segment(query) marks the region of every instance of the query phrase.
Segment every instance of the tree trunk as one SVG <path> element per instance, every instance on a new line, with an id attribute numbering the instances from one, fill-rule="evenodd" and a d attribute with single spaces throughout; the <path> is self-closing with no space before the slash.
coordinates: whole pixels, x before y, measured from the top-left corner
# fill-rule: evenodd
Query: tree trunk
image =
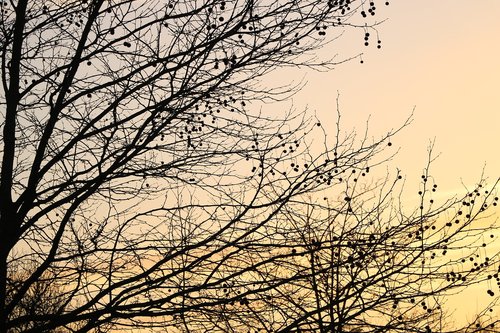
<path id="1" fill-rule="evenodd" d="M 5 232 L 0 237 L 0 282 L 0 333 L 6 333 L 7 331 L 6 322 L 7 324 L 7 317 L 8 315 L 6 311 L 6 300 L 7 292 L 6 294 L 7 284 L 7 256 L 8 252 L 7 250 L 7 245 L 5 241 Z"/>

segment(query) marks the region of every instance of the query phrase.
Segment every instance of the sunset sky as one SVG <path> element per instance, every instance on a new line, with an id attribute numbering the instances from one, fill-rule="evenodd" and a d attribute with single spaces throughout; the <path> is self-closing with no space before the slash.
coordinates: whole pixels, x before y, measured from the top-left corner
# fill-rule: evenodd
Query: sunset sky
<path id="1" fill-rule="evenodd" d="M 419 177 L 426 159 L 429 140 L 436 139 L 435 152 L 441 154 L 431 170 L 442 189 L 454 192 L 464 189 L 460 181 L 472 186 L 479 178 L 484 165 L 486 174 L 492 181 L 499 176 L 500 160 L 498 145 L 500 137 L 500 10 L 500 1 L 494 0 L 469 1 L 461 0 L 391 1 L 389 6 L 381 6 L 378 19 L 388 18 L 378 29 L 382 45 L 380 50 L 376 48 L 374 41 L 367 48 L 363 44 L 363 30 L 350 31 L 337 43 L 338 47 L 329 46 L 327 50 L 335 50 L 342 57 L 352 56 L 362 51 L 364 63 L 354 60 L 326 73 L 307 73 L 305 77 L 309 84 L 293 99 L 296 107 L 306 106 L 317 113 L 324 124 L 334 124 L 335 99 L 338 91 L 345 130 L 363 126 L 370 115 L 370 133 L 379 135 L 401 124 L 415 107 L 414 120 L 411 126 L 402 132 L 395 141 L 396 146 L 401 147 L 401 151 L 394 163 L 394 167 L 400 167 L 408 177 Z"/>
<path id="2" fill-rule="evenodd" d="M 467 1 L 463 0 L 443 0 L 403 1 L 390 1 L 389 7 L 379 3 L 380 9 L 376 19 L 388 19 L 377 28 L 383 47 L 378 50 L 373 40 L 368 48 L 363 45 L 363 30 L 346 31 L 342 39 L 325 48 L 323 52 L 339 52 L 339 60 L 363 52 L 363 64 L 357 59 L 324 73 L 303 72 L 308 85 L 293 98 L 293 106 L 300 109 L 306 107 L 317 114 L 327 130 L 334 131 L 335 117 L 335 100 L 339 92 L 344 129 L 359 128 L 363 131 L 366 121 L 370 116 L 370 133 L 376 137 L 401 124 L 415 108 L 413 123 L 394 139 L 394 144 L 402 149 L 395 159 L 389 163 L 389 168 L 400 168 L 407 178 L 407 184 L 411 191 L 415 187 L 425 164 L 429 142 L 435 139 L 435 153 L 441 155 L 433 165 L 431 171 L 443 195 L 464 194 L 464 184 L 471 187 L 480 179 L 483 167 L 490 183 L 499 178 L 500 162 L 499 146 L 500 129 L 500 0 Z M 463 293 L 457 301 L 457 310 L 454 316 L 457 321 L 472 320 L 472 312 L 480 308 L 486 298 L 483 287 Z M 301 74 L 297 73 L 292 79 L 299 80 Z"/>
<path id="3" fill-rule="evenodd" d="M 248 331 L 349 330 L 438 330 L 441 313 L 453 329 L 497 320 L 496 331 L 500 320 L 500 226 L 500 205 L 483 212 L 484 197 L 500 195 L 500 0 L 368 0 L 347 2 L 307 1 L 199 1 L 129 0 L 122 2 L 28 2 L 29 13 L 22 2 L 2 3 L 0 39 L 4 85 L 0 90 L 2 155 L 0 222 L 0 330 L 32 331 L 57 329 L 136 331 Z M 339 63 L 329 70 L 295 65 L 315 54 L 319 60 L 331 58 Z M 375 16 L 364 19 L 355 6 L 373 6 L 377 7 Z M 484 188 L 473 193 L 479 181 L 499 184 L 493 195 Z M 306 50 L 326 34 L 328 43 L 307 55 Z M 386 142 L 386 135 L 401 127 L 410 116 L 411 124 Z M 427 172 L 430 144 L 435 160 Z M 337 134 L 337 106 L 341 115 L 341 133 Z M 487 313 L 481 313 L 493 299 L 498 303 Z M 365 32 L 370 32 L 369 45 L 365 45 Z"/>

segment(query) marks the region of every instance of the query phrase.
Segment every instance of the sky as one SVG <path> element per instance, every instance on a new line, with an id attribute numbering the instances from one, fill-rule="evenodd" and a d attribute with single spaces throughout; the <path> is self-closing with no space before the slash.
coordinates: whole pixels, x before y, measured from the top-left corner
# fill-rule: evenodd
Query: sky
<path id="1" fill-rule="evenodd" d="M 335 127 L 336 98 L 339 93 L 343 127 L 346 131 L 356 127 L 362 133 L 369 117 L 369 132 L 377 137 L 398 126 L 414 111 L 412 124 L 396 137 L 393 144 L 401 150 L 394 160 L 389 163 L 389 168 L 400 168 L 405 175 L 408 187 L 416 186 L 425 165 L 430 141 L 435 140 L 434 151 L 440 157 L 432 164 L 431 173 L 445 195 L 464 194 L 466 185 L 473 188 L 483 172 L 491 184 L 500 176 L 500 74 L 500 0 L 467 1 L 463 0 L 392 0 L 387 7 L 380 2 L 377 19 L 388 19 L 376 28 L 383 47 L 377 50 L 375 42 L 365 48 L 362 30 L 346 31 L 343 37 L 320 52 L 338 52 L 340 59 L 363 53 L 363 64 L 357 59 L 340 65 L 328 72 L 288 72 L 287 79 L 300 80 L 304 75 L 307 85 L 293 97 L 293 106 L 299 109 L 306 107 L 317 115 L 327 130 L 333 131 Z M 481 288 L 468 290 L 455 299 L 456 307 L 454 317 L 472 321 L 472 313 L 486 302 Z"/>
<path id="2" fill-rule="evenodd" d="M 293 97 L 293 104 L 298 110 L 306 107 L 318 116 L 328 133 L 335 129 L 336 113 L 336 98 L 339 93 L 344 131 L 354 127 L 362 133 L 368 118 L 370 118 L 369 132 L 378 137 L 393 128 L 399 127 L 414 110 L 412 124 L 397 136 L 393 143 L 400 151 L 388 167 L 400 168 L 407 178 L 410 189 L 419 179 L 426 162 L 428 142 L 435 139 L 435 152 L 440 155 L 433 165 L 431 173 L 444 193 L 464 193 L 464 184 L 472 186 L 481 177 L 482 169 L 492 183 L 500 174 L 500 154 L 498 148 L 500 133 L 500 0 L 390 0 L 390 6 L 384 6 L 382 1 L 376 2 L 380 8 L 376 19 L 388 19 L 377 27 L 382 46 L 379 50 L 374 42 L 365 48 L 362 29 L 346 32 L 344 36 L 320 52 L 327 53 L 333 51 L 339 53 L 339 60 L 363 53 L 363 63 L 356 59 L 338 66 L 333 70 L 326 72 L 298 71 L 294 74 L 289 71 L 284 81 L 306 79 L 307 85 Z M 485 293 L 476 295 L 475 289 L 463 293 L 457 301 L 456 318 L 471 320 L 472 313 L 484 303 Z M 459 308 L 458 304 L 467 300 L 468 306 Z"/>
<path id="3" fill-rule="evenodd" d="M 370 133 L 380 135 L 398 126 L 415 110 L 412 125 L 401 133 L 394 142 L 401 150 L 394 162 L 394 166 L 401 168 L 408 178 L 419 177 L 425 165 L 429 140 L 435 140 L 435 153 L 440 155 L 432 167 L 432 172 L 442 188 L 452 192 L 463 191 L 463 184 L 472 185 L 479 180 L 483 167 L 492 182 L 500 175 L 500 157 L 498 146 L 500 135 L 500 60 L 500 0 L 466 1 L 462 0 L 417 1 L 401 0 L 390 2 L 390 6 L 383 6 L 378 14 L 379 19 L 388 19 L 377 28 L 382 44 L 381 50 L 376 48 L 375 43 L 365 48 L 362 30 L 347 32 L 336 45 L 328 47 L 325 51 L 336 50 L 340 57 L 349 57 L 363 51 L 363 65 L 357 59 L 338 66 L 332 71 L 322 73 L 306 72 L 307 86 L 294 97 L 294 105 L 314 110 L 323 123 L 333 125 L 335 120 L 335 98 L 339 92 L 344 129 L 363 127 L 370 116 Z"/>

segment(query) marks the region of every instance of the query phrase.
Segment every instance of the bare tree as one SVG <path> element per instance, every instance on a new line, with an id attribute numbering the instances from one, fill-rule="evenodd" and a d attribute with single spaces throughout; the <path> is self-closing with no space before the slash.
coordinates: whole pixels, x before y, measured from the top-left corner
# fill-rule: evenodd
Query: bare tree
<path id="1" fill-rule="evenodd" d="M 59 309 L 64 307 L 67 300 L 64 290 L 64 286 L 60 285 L 57 277 L 44 275 L 32 284 L 23 297 L 13 310 L 12 317 L 27 317 L 44 315 L 48 313 L 56 313 Z M 7 302 L 10 302 L 12 297 L 16 294 L 18 289 L 22 287 L 24 282 L 36 267 L 31 267 L 9 267 L 7 286 Z M 13 332 L 22 332 L 35 329 L 40 324 L 30 321 L 26 321 L 9 330 Z M 65 332 L 61 329 L 52 329 L 51 332 Z"/>
<path id="2" fill-rule="evenodd" d="M 395 176 L 388 175 L 375 182 L 364 181 L 371 169 L 371 165 L 350 167 L 344 161 L 331 173 L 343 178 L 325 197 L 291 202 L 281 211 L 283 224 L 281 241 L 275 245 L 288 255 L 280 265 L 280 271 L 294 276 L 294 282 L 272 290 L 272 300 L 268 305 L 280 318 L 279 331 L 344 332 L 479 332 L 494 329 L 498 322 L 491 313 L 498 299 L 495 295 L 500 287 L 496 224 L 485 211 L 489 205 L 497 206 L 499 200 L 482 182 L 462 196 L 440 202 L 436 197 L 438 187 L 428 164 L 424 169 L 418 194 L 419 199 L 414 210 L 402 201 L 402 177 L 399 171 Z M 480 289 L 483 295 L 491 299 L 490 305 L 478 313 L 475 321 L 462 327 L 447 315 L 447 298 L 478 282 L 496 278 L 496 286 L 482 285 Z M 347 155 L 344 146 L 337 158 L 341 161 Z"/>
<path id="3" fill-rule="evenodd" d="M 304 270 L 296 271 L 298 252 L 314 256 L 342 245 L 332 237 L 309 242 L 304 230 L 322 231 L 308 218 L 304 229 L 295 220 L 304 213 L 294 208 L 322 189 L 351 181 L 334 171 L 365 170 L 385 160 L 377 157 L 397 130 L 377 140 L 340 139 L 319 155 L 307 154 L 313 131 L 322 126 L 306 114 L 259 111 L 251 103 L 279 99 L 293 91 L 293 87 L 271 90 L 261 85 L 259 78 L 279 66 L 310 66 L 327 69 L 335 62 L 316 58 L 313 51 L 327 41 L 327 33 L 353 28 L 363 29 L 367 44 L 377 34 L 366 13 L 375 14 L 375 3 L 362 1 L 100 1 L 2 2 L 0 43 L 2 83 L 0 213 L 0 332 L 85 331 L 133 330 L 234 331 L 253 328 L 268 331 L 288 331 L 309 325 L 314 317 L 332 327 L 334 320 L 324 319 L 322 308 L 328 304 L 321 300 L 319 280 L 328 272 L 316 269 L 316 261 L 304 261 Z M 396 239 L 414 227 L 418 218 L 409 216 L 401 228 L 377 233 L 377 239 Z M 387 203 L 382 197 L 371 215 L 361 210 L 352 215 L 367 221 Z M 402 275 L 416 269 L 412 262 L 400 262 Z M 312 310 L 309 296 L 308 290 L 315 292 L 317 310 Z M 441 240 L 426 246 L 421 255 L 443 244 Z M 283 310 L 276 318 L 276 300 L 283 300 Z M 339 274 L 346 273 L 343 264 L 331 268 Z M 344 285 L 345 293 L 358 287 Z M 333 317 L 351 323 L 339 313 Z M 398 247 L 391 248 L 397 259 Z"/>

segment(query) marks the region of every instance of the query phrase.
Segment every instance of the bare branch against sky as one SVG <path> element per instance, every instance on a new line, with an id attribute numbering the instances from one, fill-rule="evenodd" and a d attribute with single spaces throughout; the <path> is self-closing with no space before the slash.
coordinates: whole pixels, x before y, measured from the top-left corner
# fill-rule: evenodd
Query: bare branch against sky
<path id="1" fill-rule="evenodd" d="M 0 39 L 2 88 L 0 93 L 1 155 L 0 194 L 0 332 L 105 332 L 109 331 L 208 332 L 414 332 L 479 330 L 496 323 L 490 307 L 476 313 L 478 319 L 467 328 L 453 327 L 444 305 L 446 297 L 485 280 L 498 282 L 498 254 L 488 246 L 497 239 L 489 207 L 498 205 L 494 187 L 481 180 L 463 195 L 434 203 L 433 194 L 439 189 L 431 171 L 432 147 L 422 177 L 418 205 L 404 204 L 401 194 L 403 175 L 387 170 L 386 162 L 396 153 L 391 139 L 411 123 L 411 119 L 377 139 L 364 132 L 342 133 L 339 112 L 333 142 L 327 140 L 323 125 L 306 111 L 279 111 L 271 102 L 286 99 L 302 85 L 278 87 L 264 83 L 266 74 L 284 66 L 326 70 L 349 59 L 320 58 L 315 51 L 325 45 L 332 48 L 347 28 L 363 31 L 361 44 L 378 45 L 379 12 L 389 2 L 297 0 L 281 1 L 158 0 L 28 1 L 1 2 Z M 484 291 L 495 303 L 499 293 L 497 286 Z"/>

